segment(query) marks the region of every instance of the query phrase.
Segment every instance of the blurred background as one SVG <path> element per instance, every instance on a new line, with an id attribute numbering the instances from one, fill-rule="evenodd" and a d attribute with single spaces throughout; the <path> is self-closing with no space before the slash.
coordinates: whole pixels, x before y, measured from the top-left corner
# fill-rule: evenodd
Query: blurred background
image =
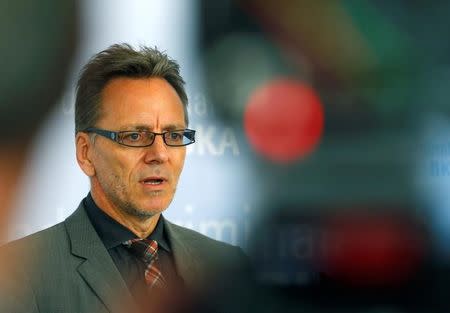
<path id="1" fill-rule="evenodd" d="M 89 189 L 88 181 L 76 164 L 74 141 L 74 88 L 79 70 L 93 54 L 115 43 L 156 46 L 180 62 L 189 97 L 190 128 L 197 130 L 197 142 L 189 147 L 184 170 L 175 199 L 165 214 L 168 219 L 217 239 L 241 246 L 251 257 L 265 302 L 254 308 L 264 312 L 450 312 L 445 284 L 449 281 L 450 249 L 450 109 L 446 94 L 450 89 L 450 44 L 445 35 L 445 29 L 450 29 L 450 4 L 446 1 L 369 1 L 219 0 L 131 0 L 81 0 L 79 6 L 78 48 L 74 50 L 62 94 L 35 134 L 12 207 L 13 217 L 3 242 L 24 236 L 62 221 L 73 212 Z M 71 33 L 70 26 L 47 30 Z M 249 300 L 261 296 L 255 291 L 248 294 Z M 31 105 L 23 114 L 33 116 Z M 19 84 L 15 93 L 22 93 L 24 87 Z"/>

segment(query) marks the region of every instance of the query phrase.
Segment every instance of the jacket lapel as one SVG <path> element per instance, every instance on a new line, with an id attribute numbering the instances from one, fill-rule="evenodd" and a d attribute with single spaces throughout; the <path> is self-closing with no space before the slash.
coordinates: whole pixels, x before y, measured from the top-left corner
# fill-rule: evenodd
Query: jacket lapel
<path id="1" fill-rule="evenodd" d="M 201 261 L 193 249 L 193 245 L 186 241 L 185 237 L 181 228 L 176 225 L 171 223 L 165 219 L 164 219 L 166 231 L 170 241 L 175 263 L 178 273 L 183 279 L 189 289 L 194 292 L 200 290 L 204 278 L 201 269 L 202 268 Z"/>
<path id="2" fill-rule="evenodd" d="M 133 312 L 135 304 L 126 285 L 113 261 L 91 223 L 85 211 L 83 203 L 77 209 L 71 216 L 66 219 L 65 224 L 71 242 L 72 254 L 85 259 L 78 267 L 77 270 L 110 312 L 121 312 L 120 308 L 127 308 L 128 312 Z"/>

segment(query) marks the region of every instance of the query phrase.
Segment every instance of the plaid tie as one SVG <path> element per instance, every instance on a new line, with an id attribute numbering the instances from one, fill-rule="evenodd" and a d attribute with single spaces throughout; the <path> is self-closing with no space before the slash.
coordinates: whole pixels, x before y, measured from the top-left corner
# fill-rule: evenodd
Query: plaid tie
<path id="1" fill-rule="evenodd" d="M 153 240 L 143 239 L 133 239 L 122 243 L 131 250 L 130 251 L 143 260 L 147 265 L 144 275 L 146 284 L 151 288 L 158 286 L 159 287 L 165 287 L 166 283 L 164 278 L 161 272 L 157 266 L 158 254 L 158 245 L 157 241 Z"/>

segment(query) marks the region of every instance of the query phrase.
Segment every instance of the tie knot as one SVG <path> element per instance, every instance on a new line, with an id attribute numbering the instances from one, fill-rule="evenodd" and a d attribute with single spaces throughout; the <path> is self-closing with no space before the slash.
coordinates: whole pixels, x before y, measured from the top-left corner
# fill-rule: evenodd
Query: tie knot
<path id="1" fill-rule="evenodd" d="M 154 259 L 156 260 L 157 256 L 158 244 L 156 240 L 142 239 L 133 239 L 127 241 L 123 243 L 126 247 L 130 249 L 131 252 L 143 260 L 144 262 L 149 263 Z"/>

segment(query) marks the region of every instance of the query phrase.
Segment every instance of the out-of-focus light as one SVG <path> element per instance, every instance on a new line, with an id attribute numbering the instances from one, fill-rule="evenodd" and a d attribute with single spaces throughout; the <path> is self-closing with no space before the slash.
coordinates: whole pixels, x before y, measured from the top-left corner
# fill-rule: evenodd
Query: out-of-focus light
<path id="1" fill-rule="evenodd" d="M 414 275 L 421 265 L 425 251 L 425 241 L 422 235 L 414 225 L 406 220 L 383 215 L 377 216 L 354 214 L 334 218 L 324 225 L 325 236 L 322 246 L 323 250 L 321 256 L 321 270 L 328 276 L 341 282 L 362 286 L 389 285 L 405 282 Z"/>
<path id="2" fill-rule="evenodd" d="M 244 126 L 247 137 L 251 145 L 258 153 L 272 161 L 280 163 L 287 163 L 296 161 L 311 153 L 316 147 L 322 136 L 324 123 L 324 117 L 322 105 L 319 98 L 313 89 L 301 82 L 289 79 L 278 79 L 269 82 L 256 89 L 249 98 L 244 115 Z"/>

